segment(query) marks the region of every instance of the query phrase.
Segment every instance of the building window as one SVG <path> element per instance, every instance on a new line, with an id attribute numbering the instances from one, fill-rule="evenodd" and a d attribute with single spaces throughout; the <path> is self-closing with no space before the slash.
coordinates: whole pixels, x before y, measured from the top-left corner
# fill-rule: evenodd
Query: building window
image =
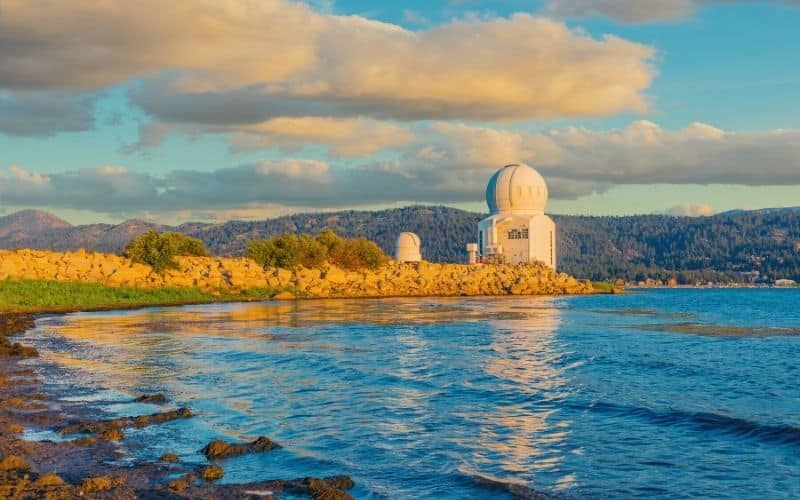
<path id="1" fill-rule="evenodd" d="M 523 228 L 521 229 L 512 229 L 508 231 L 507 236 L 509 240 L 522 239 L 529 239 L 529 232 L 528 228 Z"/>
<path id="2" fill-rule="evenodd" d="M 481 229 L 481 231 L 479 231 L 479 251 L 480 255 L 484 255 L 484 233 Z"/>

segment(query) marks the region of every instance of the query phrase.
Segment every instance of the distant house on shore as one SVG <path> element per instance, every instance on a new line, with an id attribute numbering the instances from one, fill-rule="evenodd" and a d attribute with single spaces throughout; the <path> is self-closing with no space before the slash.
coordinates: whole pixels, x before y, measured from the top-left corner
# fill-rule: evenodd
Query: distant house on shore
<path id="1" fill-rule="evenodd" d="M 797 286 L 797 282 L 795 280 L 787 279 L 779 279 L 774 282 L 774 286 L 779 287 L 795 287 Z"/>

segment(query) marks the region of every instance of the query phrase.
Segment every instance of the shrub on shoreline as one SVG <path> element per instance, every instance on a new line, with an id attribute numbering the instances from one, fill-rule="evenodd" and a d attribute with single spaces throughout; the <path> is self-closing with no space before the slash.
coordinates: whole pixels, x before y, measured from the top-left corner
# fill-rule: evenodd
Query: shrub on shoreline
<path id="1" fill-rule="evenodd" d="M 249 243 L 245 255 L 265 267 L 275 267 L 291 269 L 301 266 L 308 268 L 319 267 L 327 262 L 343 268 L 352 270 L 366 268 L 375 269 L 386 263 L 389 259 L 383 252 L 377 244 L 364 238 L 350 239 L 341 238 L 330 230 L 326 230 L 313 238 L 306 235 L 285 234 L 266 240 L 256 240 Z"/>
<path id="2" fill-rule="evenodd" d="M 159 233 L 151 230 L 131 240 L 126 246 L 123 253 L 124 256 L 136 262 L 150 265 L 155 271 L 160 273 L 167 269 L 177 269 L 178 265 L 174 260 L 174 256 L 208 256 L 209 254 L 201 240 L 173 232 Z"/>
<path id="3" fill-rule="evenodd" d="M 303 235 L 284 234 L 270 239 L 253 241 L 248 244 L 245 255 L 265 267 L 277 267 L 290 269 L 301 265 L 308 268 L 317 267 L 325 262 L 327 257 L 327 248 L 309 236 Z"/>

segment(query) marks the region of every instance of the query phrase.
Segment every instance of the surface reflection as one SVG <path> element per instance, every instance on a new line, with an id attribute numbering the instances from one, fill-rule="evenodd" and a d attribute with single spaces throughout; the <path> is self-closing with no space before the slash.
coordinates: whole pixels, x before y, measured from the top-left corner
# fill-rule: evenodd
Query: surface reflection
<path id="1" fill-rule="evenodd" d="M 771 291 L 657 290 L 627 295 L 560 298 L 486 298 L 333 300 L 210 305 L 41 317 L 23 340 L 58 365 L 38 376 L 106 414 L 118 416 L 155 410 L 130 404 L 131 396 L 162 391 L 172 403 L 190 406 L 198 418 L 126 432 L 127 451 L 140 460 L 153 461 L 167 451 L 179 453 L 182 463 L 194 465 L 205 459 L 197 451 L 211 439 L 251 439 L 264 434 L 285 445 L 281 451 L 226 461 L 224 482 L 348 473 L 356 479 L 355 498 L 507 498 L 508 488 L 490 487 L 481 477 L 574 497 L 604 498 L 714 496 L 726 488 L 744 497 L 800 497 L 796 432 L 800 424 L 798 378 L 799 335 L 781 334 L 799 330 L 800 310 L 794 306 L 798 295 Z"/>
<path id="2" fill-rule="evenodd" d="M 105 377 L 121 377 L 124 383 L 132 387 L 160 380 L 165 381 L 178 372 L 184 373 L 202 369 L 202 363 L 193 363 L 191 352 L 204 349 L 205 339 L 227 338 L 251 341 L 245 350 L 269 354 L 275 350 L 269 343 L 277 343 L 281 349 L 301 349 L 356 350 L 351 346 L 330 344 L 293 329 L 318 328 L 327 324 L 354 324 L 408 327 L 396 340 L 408 344 L 403 356 L 415 356 L 414 342 L 425 342 L 413 332 L 415 326 L 467 322 L 503 321 L 526 318 L 530 312 L 507 307 L 502 299 L 487 299 L 480 308 L 467 299 L 449 298 L 429 300 L 398 299 L 350 300 L 327 300 L 233 304 L 142 309 L 138 310 L 71 314 L 45 325 L 73 343 L 70 349 L 48 353 L 49 359 L 64 365 L 83 369 Z M 125 359 L 125 364 L 111 360 Z M 422 344 L 415 351 L 425 350 Z M 230 347 L 241 346 L 235 342 Z"/>
<path id="3" fill-rule="evenodd" d="M 550 418 L 558 411 L 556 405 L 565 395 L 566 380 L 559 363 L 564 351 L 555 334 L 560 324 L 560 310 L 553 306 L 553 299 L 540 299 L 524 310 L 524 317 L 516 319 L 501 319 L 493 321 L 490 326 L 492 355 L 487 360 L 484 371 L 496 378 L 500 391 L 507 390 L 512 396 L 498 404 L 476 423 L 480 426 L 479 449 L 491 450 L 492 463 L 499 458 L 502 468 L 513 476 L 530 477 L 532 469 L 547 469 L 557 471 L 563 459 L 561 445 L 568 435 L 570 421 Z M 558 478 L 560 488 L 574 487 L 574 478 L 566 474 Z M 475 457 L 479 460 L 488 457 Z"/>

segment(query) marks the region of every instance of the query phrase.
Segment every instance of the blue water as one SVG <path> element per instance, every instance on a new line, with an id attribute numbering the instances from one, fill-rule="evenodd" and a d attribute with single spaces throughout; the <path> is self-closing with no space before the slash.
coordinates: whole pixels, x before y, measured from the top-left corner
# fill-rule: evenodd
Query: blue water
<path id="1" fill-rule="evenodd" d="M 45 371 L 49 382 L 103 412 L 117 415 L 156 412 L 160 407 L 127 403 L 132 394 L 164 392 L 171 400 L 197 410 L 197 418 L 128 432 L 129 460 L 154 459 L 167 451 L 177 451 L 185 461 L 203 461 L 197 450 L 212 438 L 251 439 L 263 434 L 285 445 L 280 451 L 225 460 L 225 481 L 234 482 L 345 473 L 356 479 L 356 498 L 504 498 L 505 490 L 489 488 L 475 477 L 488 477 L 571 498 L 800 497 L 800 290 L 651 290 L 616 296 L 545 298 L 337 300 L 288 303 L 230 304 L 44 317 L 27 337 L 58 368 Z"/>

